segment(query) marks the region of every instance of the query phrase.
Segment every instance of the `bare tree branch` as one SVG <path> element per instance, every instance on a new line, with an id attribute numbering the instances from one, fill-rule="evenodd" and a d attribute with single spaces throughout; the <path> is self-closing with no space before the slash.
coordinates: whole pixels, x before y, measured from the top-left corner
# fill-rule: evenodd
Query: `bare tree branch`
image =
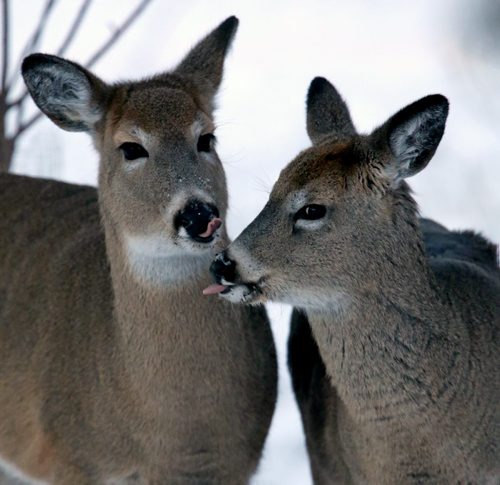
<path id="1" fill-rule="evenodd" d="M 152 0 L 142 0 L 119 27 L 113 33 L 109 38 L 94 54 L 86 63 L 84 67 L 90 67 L 96 63 L 110 49 L 141 14 Z M 66 37 L 58 51 L 58 55 L 62 54 L 69 46 L 80 26 L 84 16 L 92 0 L 84 0 Z M 12 140 L 14 141 L 42 117 L 42 113 L 38 112 L 29 119 L 23 123 L 19 123 L 15 132 L 12 136 Z M 24 91 L 18 99 L 8 105 L 8 108 L 17 107 L 21 110 L 23 101 L 27 98 L 28 92 Z"/>
<path id="2" fill-rule="evenodd" d="M 44 31 L 50 14 L 56 4 L 56 0 L 47 0 L 45 7 L 42 12 L 39 19 L 38 25 L 22 50 L 18 60 L 17 65 L 20 65 L 24 57 L 35 50 L 39 43 L 41 37 Z M 17 76 L 17 72 L 13 72 L 13 77 Z"/>
<path id="3" fill-rule="evenodd" d="M 22 124 L 19 125 L 15 132 L 10 138 L 14 141 L 24 132 L 28 129 L 35 123 L 43 116 L 43 112 L 38 112 L 32 117 L 27 121 Z"/>
<path id="4" fill-rule="evenodd" d="M 92 0 L 84 0 L 80 7 L 66 36 L 61 45 L 55 55 L 61 56 L 68 49 L 79 29 Z M 19 64 L 25 56 L 31 52 L 36 46 L 41 33 L 46 22 L 41 20 L 37 29 L 37 36 L 34 35 L 23 50 Z M 29 93 L 25 89 L 18 98 L 8 104 L 7 107 L 10 108 L 21 105 L 27 98 Z M 47 5 L 42 15 L 47 18 L 49 12 L 55 2 L 55 0 L 48 0 Z M 14 73 L 15 76 L 18 73 Z"/>
<path id="5" fill-rule="evenodd" d="M 46 26 L 48 18 L 55 5 L 57 0 L 47 0 L 45 7 L 42 12 L 37 26 L 33 33 L 22 50 L 18 60 L 15 66 L 20 66 L 24 57 L 36 49 Z M 27 91 L 24 91 L 15 101 L 8 103 L 7 107 L 10 108 L 22 104 L 27 96 Z M 8 82 L 7 90 L 11 88 L 14 84 L 18 75 L 18 68 L 16 68 L 12 74 L 11 78 Z"/>
<path id="6" fill-rule="evenodd" d="M 87 11 L 89 7 L 93 0 L 84 0 L 80 7 L 80 8 L 74 19 L 73 23 L 69 30 L 67 35 L 57 52 L 56 55 L 62 56 L 69 47 L 78 31 Z"/>
<path id="7" fill-rule="evenodd" d="M 21 51 L 21 53 L 16 63 L 16 68 L 13 72 L 7 84 L 6 90 L 8 91 L 14 84 L 18 75 L 18 67 L 26 55 L 35 50 L 45 29 L 48 18 L 57 0 L 47 0 L 45 7 L 42 12 L 39 19 L 38 24 L 30 37 Z"/>
<path id="8" fill-rule="evenodd" d="M 85 65 L 85 67 L 90 67 L 96 63 L 116 42 L 121 36 L 140 15 L 147 6 L 152 0 L 142 0 L 137 7 L 136 7 L 122 24 L 121 26 L 116 29 L 105 44 L 89 59 Z"/>
<path id="9" fill-rule="evenodd" d="M 3 16 L 2 35 L 2 41 L 3 61 L 1 77 L 1 92 L 2 96 L 6 96 L 6 84 L 7 74 L 9 63 L 9 5 L 8 0 L 2 0 L 2 12 Z"/>
<path id="10" fill-rule="evenodd" d="M 16 113 L 16 125 L 17 127 L 21 126 L 23 118 L 25 105 L 23 104 L 21 104 L 17 106 Z"/>
<path id="11" fill-rule="evenodd" d="M 7 109 L 10 109 L 19 105 L 25 100 L 28 94 L 28 90 L 24 90 L 20 96 L 18 98 L 11 102 L 7 103 Z"/>
<path id="12" fill-rule="evenodd" d="M 90 67 L 98 61 L 116 42 L 121 36 L 140 15 L 142 12 L 152 0 L 143 0 L 127 18 L 120 27 L 118 27 L 102 47 L 89 59 L 85 65 L 85 67 Z M 92 0 L 85 0 L 82 5 L 66 38 L 57 53 L 57 55 L 62 55 L 69 46 L 75 35 Z M 19 105 L 27 99 L 28 95 L 27 89 L 21 93 L 19 97 L 7 105 L 8 109 Z"/>

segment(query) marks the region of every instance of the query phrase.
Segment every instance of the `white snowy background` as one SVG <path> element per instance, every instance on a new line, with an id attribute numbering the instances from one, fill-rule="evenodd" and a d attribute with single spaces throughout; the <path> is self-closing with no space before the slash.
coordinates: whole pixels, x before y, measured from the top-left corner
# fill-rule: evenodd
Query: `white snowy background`
<path id="1" fill-rule="evenodd" d="M 330 79 L 346 99 L 359 131 L 369 131 L 403 106 L 429 93 L 444 93 L 452 103 L 446 132 L 438 152 L 426 170 L 410 181 L 423 213 L 452 228 L 473 228 L 500 242 L 500 24 L 498 0 L 256 0 L 236 1 L 156 0 L 110 53 L 97 64 L 93 71 L 107 81 L 142 77 L 173 67 L 196 41 L 231 14 L 238 15 L 241 24 L 226 66 L 217 115 L 218 151 L 227 171 L 231 209 L 227 223 L 233 238 L 259 213 L 281 168 L 309 143 L 305 130 L 305 95 L 311 79 L 319 74 Z M 280 359 L 279 401 L 262 463 L 253 481 L 254 485 L 311 484 L 300 420 L 291 391 L 286 361 L 289 308 L 272 304 L 270 311 Z M 44 119 L 20 141 L 15 158 L 14 172 L 96 185 L 97 157 L 86 135 L 63 132 Z M 96 1 L 79 36 L 66 57 L 83 63 L 138 2 L 131 0 Z M 12 1 L 13 55 L 21 50 L 45 2 L 39 0 Z M 80 0 L 64 0 L 51 20 L 42 44 L 44 53 L 55 51 Z M 481 8 L 492 9 L 490 14 L 480 16 Z"/>

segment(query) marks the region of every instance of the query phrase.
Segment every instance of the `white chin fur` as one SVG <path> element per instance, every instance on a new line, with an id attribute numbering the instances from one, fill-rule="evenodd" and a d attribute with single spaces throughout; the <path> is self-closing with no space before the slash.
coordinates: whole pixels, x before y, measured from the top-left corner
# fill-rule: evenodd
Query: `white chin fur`
<path id="1" fill-rule="evenodd" d="M 219 243 L 221 238 L 221 234 L 220 229 L 216 231 L 213 236 L 213 240 L 210 242 L 204 243 L 193 241 L 186 231 L 184 227 L 180 227 L 178 234 L 178 244 L 177 249 L 182 248 L 185 253 L 199 254 L 208 250 L 214 251 L 214 246 Z"/>
<path id="2" fill-rule="evenodd" d="M 320 290 L 316 291 L 312 290 L 302 289 L 302 290 L 285 294 L 280 298 L 275 299 L 278 301 L 311 311 L 323 313 L 338 313 L 347 311 L 352 301 L 346 293 L 339 291 L 333 291 L 326 293 L 321 292 Z"/>
<path id="3" fill-rule="evenodd" d="M 230 290 L 228 293 L 220 294 L 221 297 L 233 303 L 245 303 L 252 299 L 253 299 L 253 294 L 254 292 L 244 285 L 236 285 L 230 286 Z"/>
<path id="4" fill-rule="evenodd" d="M 175 284 L 188 279 L 198 277 L 203 274 L 207 275 L 212 255 L 210 250 L 213 246 L 214 242 L 205 245 L 182 238 L 182 243 L 176 244 L 165 235 L 156 234 L 146 235 L 138 235 L 124 234 L 124 242 L 128 264 L 135 277 L 140 281 L 156 285 L 168 285 Z"/>

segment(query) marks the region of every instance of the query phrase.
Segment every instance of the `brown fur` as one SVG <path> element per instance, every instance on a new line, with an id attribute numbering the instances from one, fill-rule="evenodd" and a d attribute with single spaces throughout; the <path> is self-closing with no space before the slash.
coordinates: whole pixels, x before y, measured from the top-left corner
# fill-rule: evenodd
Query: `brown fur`
<path id="1" fill-rule="evenodd" d="M 303 310 L 293 312 L 289 362 L 307 440 L 315 483 L 497 483 L 500 479 L 499 410 L 500 392 L 499 364 L 500 278 L 496 247 L 477 234 L 452 232 L 430 221 L 421 221 L 404 178 L 424 168 L 434 153 L 443 133 L 448 104 L 442 96 L 429 96 L 403 109 L 370 136 L 356 135 L 345 105 L 334 88 L 320 77 L 312 83 L 308 101 L 308 131 L 315 145 L 303 152 L 283 170 L 263 211 L 212 265 L 217 280 L 229 284 L 224 297 L 251 303 L 272 300 L 288 302 Z M 315 220 L 305 221 L 303 209 L 312 203 L 326 207 L 324 215 Z"/>
<path id="2" fill-rule="evenodd" d="M 243 308 L 202 297 L 202 289 L 209 282 L 208 265 L 217 245 L 228 243 L 224 229 L 214 243 L 196 244 L 182 239 L 174 225 L 174 216 L 191 194 L 206 194 L 225 218 L 227 195 L 224 172 L 215 152 L 198 155 L 191 128 L 197 119 L 203 133 L 213 131 L 212 99 L 221 79 L 223 60 L 237 25 L 236 19 L 230 18 L 197 45 L 175 71 L 145 81 L 108 86 L 75 64 L 48 56 L 29 58 L 23 72 L 36 102 L 64 129 L 89 131 L 101 156 L 98 189 L 53 181 L 1 174 L 0 182 L 0 458 L 32 479 L 60 485 L 137 482 L 152 484 L 180 483 L 246 484 L 258 464 L 276 401 L 276 359 L 271 331 L 263 308 Z M 149 159 L 131 170 L 118 147 L 124 142 L 139 142 L 148 149 Z M 145 271 L 137 273 L 125 243 L 129 236 L 144 237 L 136 264 Z M 87 103 L 71 104 L 85 89 L 93 93 Z M 63 84 L 52 91 L 52 77 L 63 76 Z M 151 251 L 147 241 L 159 244 Z M 73 91 L 64 99 L 66 87 Z"/>

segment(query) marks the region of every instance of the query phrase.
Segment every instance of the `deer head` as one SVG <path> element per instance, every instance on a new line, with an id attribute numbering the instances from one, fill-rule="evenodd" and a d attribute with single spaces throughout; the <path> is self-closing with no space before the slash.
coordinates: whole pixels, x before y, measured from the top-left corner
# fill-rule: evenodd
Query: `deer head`
<path id="1" fill-rule="evenodd" d="M 28 89 L 39 108 L 55 123 L 65 130 L 89 132 L 100 155 L 98 191 L 101 212 L 107 235 L 113 234 L 134 269 L 145 276 L 155 276 L 158 258 L 173 258 L 169 269 L 171 277 L 188 272 L 188 265 L 175 263 L 176 257 L 195 256 L 213 253 L 216 241 L 225 242 L 225 229 L 219 229 L 227 208 L 227 192 L 224 171 L 216 152 L 213 117 L 214 98 L 222 78 L 224 60 L 239 22 L 231 16 L 195 46 L 174 70 L 141 81 L 107 84 L 78 64 L 50 55 L 34 54 L 23 60 L 22 73 Z"/>
<path id="2" fill-rule="evenodd" d="M 409 250 L 420 243 L 415 232 L 416 223 L 416 208 L 404 179 L 417 173 L 425 167 L 432 157 L 443 135 L 448 109 L 448 101 L 441 95 L 427 96 L 404 108 L 369 135 L 357 135 L 346 105 L 334 87 L 325 78 L 315 78 L 310 85 L 307 100 L 307 131 L 314 145 L 298 155 L 281 173 L 263 210 L 226 251 L 217 256 L 211 268 L 217 283 L 206 289 L 205 294 L 220 293 L 223 297 L 235 302 L 261 302 L 269 300 L 281 301 L 305 308 L 338 305 L 349 295 L 364 293 L 375 280 L 371 276 L 383 274 L 389 260 L 403 268 Z"/>

